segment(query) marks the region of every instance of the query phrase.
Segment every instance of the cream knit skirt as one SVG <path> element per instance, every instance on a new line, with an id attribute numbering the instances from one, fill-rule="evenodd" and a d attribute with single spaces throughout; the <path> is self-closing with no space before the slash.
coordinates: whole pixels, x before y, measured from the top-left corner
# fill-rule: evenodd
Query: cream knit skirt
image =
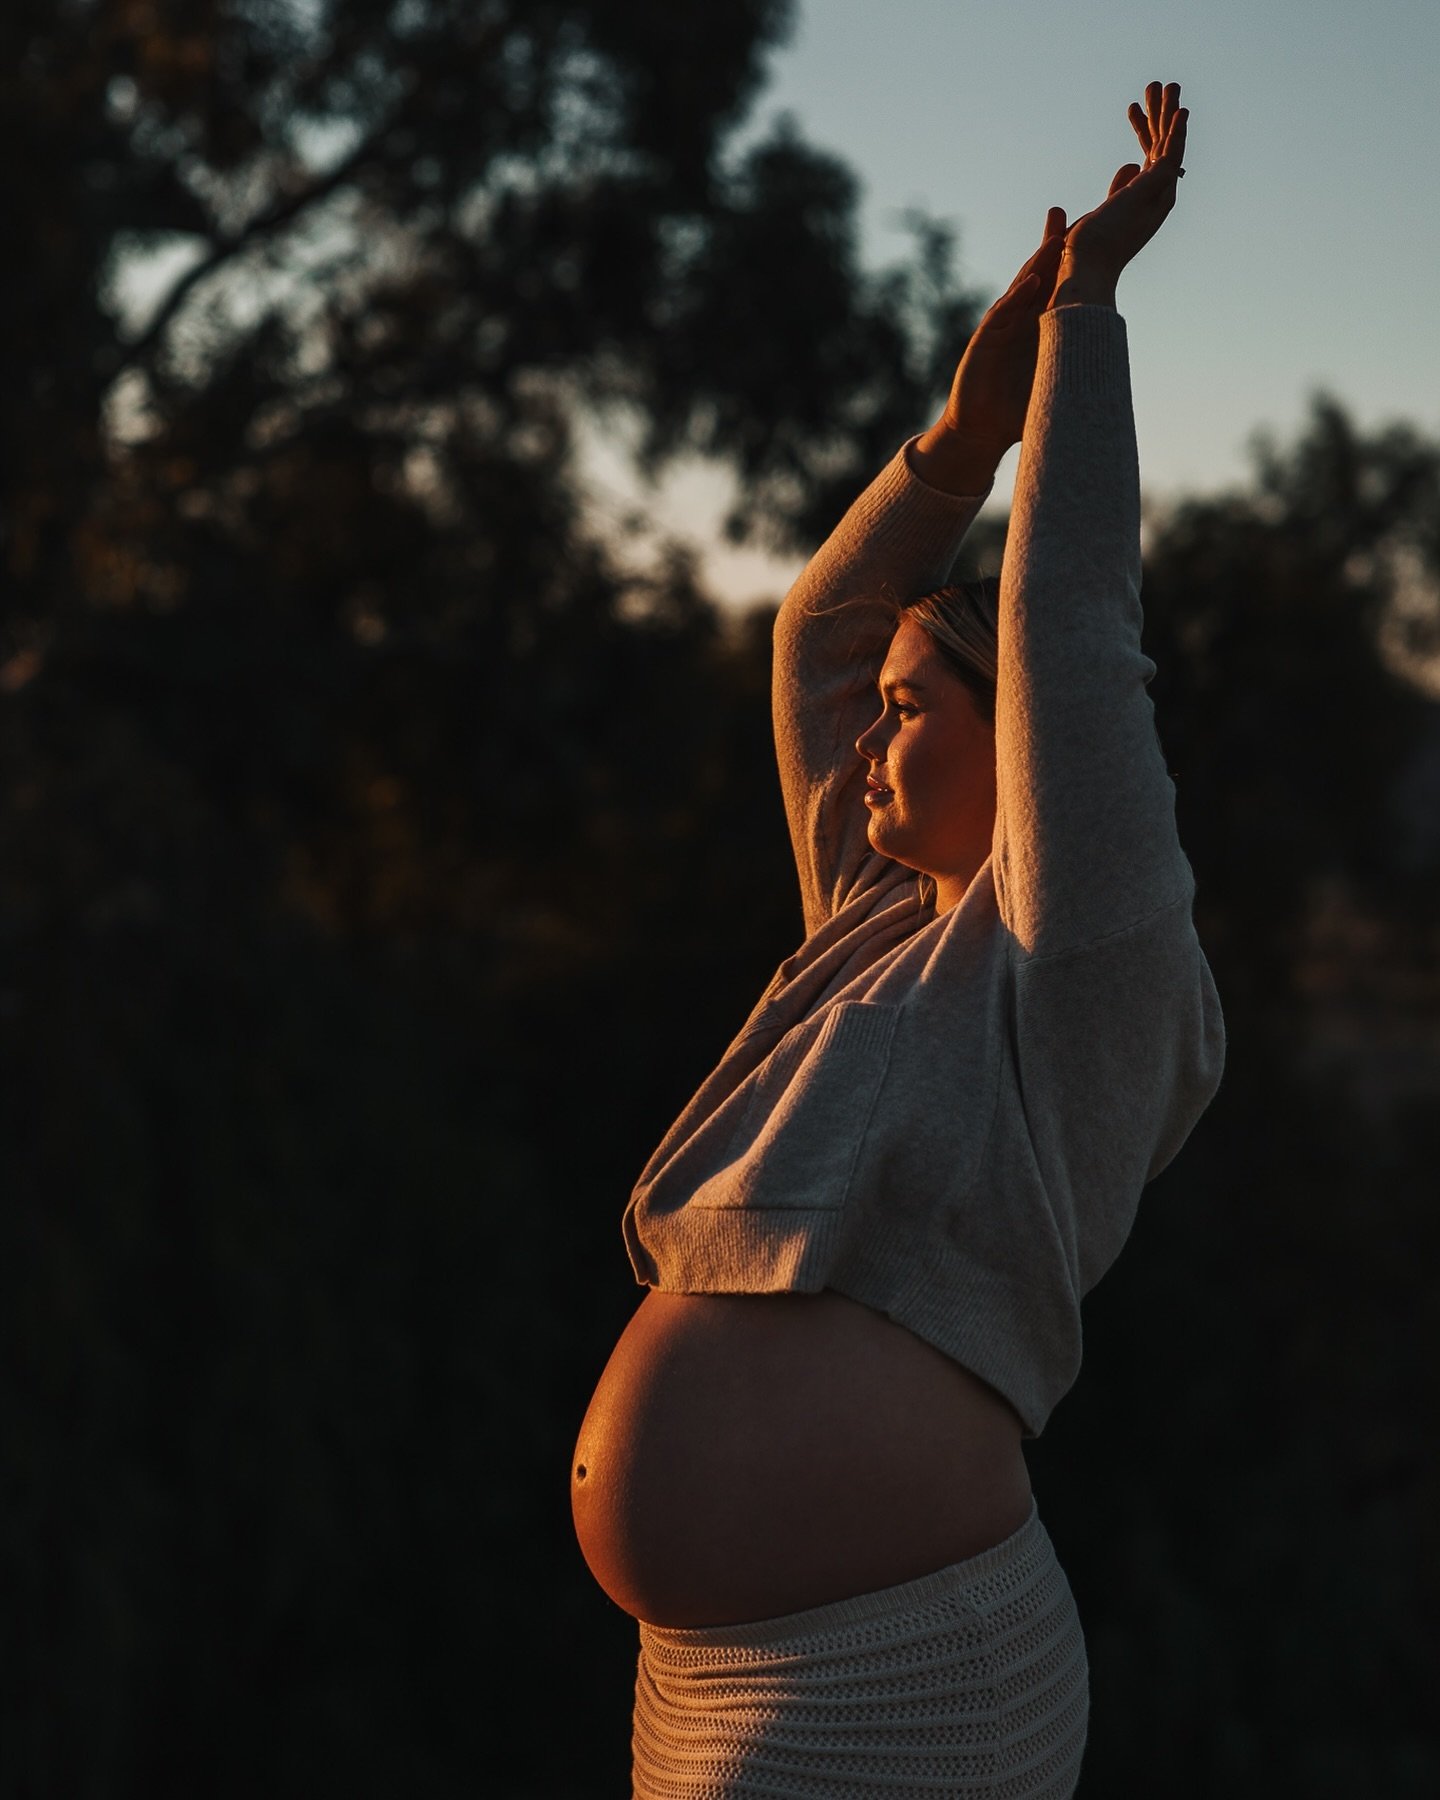
<path id="1" fill-rule="evenodd" d="M 1000 1544 L 917 1580 L 818 1608 L 754 1623 L 695 1629 L 671 1629 L 642 1624 L 633 1740 L 635 1800 L 714 1800 L 763 1795 L 778 1800 L 924 1799 L 1063 1800 L 1077 1784 L 1088 1719 L 1088 1670 L 1082 1633 L 1071 1591 L 1033 1504 L 1027 1523 Z"/>

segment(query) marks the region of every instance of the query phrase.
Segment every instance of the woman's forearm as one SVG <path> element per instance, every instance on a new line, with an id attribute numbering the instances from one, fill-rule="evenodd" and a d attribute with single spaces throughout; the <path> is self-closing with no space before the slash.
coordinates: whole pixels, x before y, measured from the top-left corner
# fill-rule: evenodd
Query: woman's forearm
<path id="1" fill-rule="evenodd" d="M 843 901 L 870 851 L 863 795 L 866 766 L 854 748 L 857 735 L 873 722 L 879 703 L 874 685 L 895 627 L 894 600 L 920 595 L 944 583 L 981 499 L 947 492 L 911 466 L 912 446 L 895 457 L 858 498 L 788 592 L 775 621 L 772 687 L 775 739 L 781 784 L 802 891 L 807 933 L 816 930 Z"/>
<path id="2" fill-rule="evenodd" d="M 943 416 L 909 446 L 908 457 L 913 472 L 928 485 L 954 497 L 986 494 L 1008 445 L 968 421 L 962 385 L 959 381 Z M 1116 306 L 1117 273 L 1102 260 L 1067 246 L 1060 260 L 1056 283 L 1046 311 L 1069 305 Z"/>
<path id="3" fill-rule="evenodd" d="M 1039 317 L 1056 278 L 1064 242 L 1065 216 L 1061 208 L 1050 208 L 1040 247 L 1029 257 L 1007 289 L 986 312 L 973 333 L 957 369 L 948 402 L 939 420 L 908 447 L 909 466 L 915 475 L 934 490 L 959 498 L 987 494 L 1001 458 L 1021 437 L 1034 375 Z"/>
<path id="4" fill-rule="evenodd" d="M 1043 958 L 1098 942 L 1185 898 L 1192 879 L 1175 834 L 1174 793 L 1159 745 L 1147 685 L 1155 669 L 1142 646 L 1139 479 L 1124 320 L 1104 305 L 1064 305 L 1042 318 L 1040 355 L 1001 574 L 996 742 L 999 801 L 995 861 L 1002 919 L 1025 956 Z"/>

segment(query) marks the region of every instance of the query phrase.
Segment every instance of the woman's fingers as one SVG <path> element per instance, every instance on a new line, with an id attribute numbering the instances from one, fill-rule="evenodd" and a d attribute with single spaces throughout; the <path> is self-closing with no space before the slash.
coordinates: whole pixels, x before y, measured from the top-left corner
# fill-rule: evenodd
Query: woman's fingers
<path id="1" fill-rule="evenodd" d="M 1000 324 L 1034 309 L 1032 303 L 1048 294 L 1053 284 L 1064 242 L 1063 234 L 1043 245 L 1019 272 L 1009 288 L 993 303 L 988 316 Z"/>
<path id="2" fill-rule="evenodd" d="M 1140 165 L 1132 163 L 1124 165 L 1118 169 L 1110 185 L 1107 195 L 1107 199 L 1112 197 L 1132 182 L 1141 172 Z"/>
<path id="3" fill-rule="evenodd" d="M 1183 158 L 1189 112 L 1179 104 L 1181 84 L 1152 81 L 1146 86 L 1144 104 L 1132 103 L 1128 109 L 1127 116 L 1145 153 L 1145 171 L 1162 162 L 1168 164 L 1168 171 L 1178 175 L 1183 172 L 1180 166 Z M 1111 193 L 1117 190 L 1112 183 Z"/>
<path id="4" fill-rule="evenodd" d="M 1162 119 L 1165 90 L 1160 81 L 1152 81 L 1146 85 L 1145 102 L 1148 126 L 1153 145 L 1158 145 L 1163 142 Z"/>
<path id="5" fill-rule="evenodd" d="M 1048 210 L 1044 236 L 1041 245 L 1031 260 L 1031 266 L 1039 278 L 1046 298 L 1053 286 L 1065 245 L 1068 228 L 1065 209 L 1053 207 Z"/>
<path id="6" fill-rule="evenodd" d="M 1056 206 L 1048 208 L 1041 242 L 1023 267 L 1022 272 L 1032 269 L 1047 260 L 1057 238 L 1063 241 L 1067 226 L 1065 208 Z"/>
<path id="7" fill-rule="evenodd" d="M 1189 114 L 1187 109 L 1179 108 L 1176 113 L 1170 127 L 1163 153 L 1166 160 L 1174 163 L 1179 174 L 1184 172 L 1180 166 L 1183 162 Z"/>
<path id="8" fill-rule="evenodd" d="M 1007 330 L 1036 315 L 1052 290 L 1064 247 L 1067 229 L 1066 213 L 1062 207 L 1048 208 L 1042 242 L 1022 266 L 1006 291 L 993 304 L 985 316 L 991 327 Z"/>
<path id="9" fill-rule="evenodd" d="M 1162 131 L 1157 148 L 1160 154 L 1168 154 L 1168 145 L 1181 109 L 1179 104 L 1180 88 L 1179 83 L 1169 83 L 1164 86 L 1162 97 Z"/>
<path id="10" fill-rule="evenodd" d="M 1008 292 L 1014 293 L 1031 273 L 1042 271 L 1057 258 L 1062 248 L 1067 227 L 1065 210 L 1060 207 L 1052 207 L 1048 209 L 1041 243 L 1022 266 Z"/>
<path id="11" fill-rule="evenodd" d="M 1041 244 L 1026 266 L 1034 269 L 1045 278 L 1051 281 L 1063 250 L 1068 228 L 1065 208 L 1051 206 L 1048 210 Z"/>
<path id="12" fill-rule="evenodd" d="M 1180 84 L 1152 81 L 1146 85 L 1144 104 L 1132 103 L 1128 109 L 1127 116 L 1145 153 L 1147 165 L 1168 154 L 1169 141 L 1182 110 L 1179 105 Z"/>

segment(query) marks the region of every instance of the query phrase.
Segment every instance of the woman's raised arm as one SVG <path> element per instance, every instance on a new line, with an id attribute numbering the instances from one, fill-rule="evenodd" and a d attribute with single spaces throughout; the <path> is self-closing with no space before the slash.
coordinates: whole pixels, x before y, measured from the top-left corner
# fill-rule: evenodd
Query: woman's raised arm
<path id="1" fill-rule="evenodd" d="M 776 748 L 789 826 L 802 890 L 806 932 L 813 932 L 839 909 L 867 871 L 878 874 L 892 865 L 870 849 L 863 800 L 865 768 L 853 745 L 878 710 L 875 683 L 896 623 L 896 605 L 944 585 L 965 533 L 989 490 L 1000 458 L 1022 433 L 1034 374 L 1040 315 L 1052 291 L 1065 241 L 1065 214 L 1052 207 L 1041 244 L 979 324 L 965 351 L 941 418 L 895 457 L 858 499 L 787 595 L 776 622 L 772 692 Z"/>
<path id="2" fill-rule="evenodd" d="M 1040 959 L 1099 942 L 1190 898 L 1194 883 L 1175 831 L 1174 794 L 1156 734 L 1147 685 L 1155 669 L 1141 648 L 1140 498 L 1125 326 L 1114 310 L 1115 285 L 1124 267 L 1153 235 L 1174 203 L 1187 122 L 1176 85 L 1150 84 L 1145 111 L 1130 109 L 1147 161 L 1118 170 L 1105 201 L 1069 228 L 1054 292 L 1041 326 L 1039 356 L 1001 581 L 996 737 L 998 797 L 996 877 L 1003 918 L 1026 956 Z"/>
<path id="3" fill-rule="evenodd" d="M 989 487 L 1001 457 L 1021 440 L 1032 389 L 1037 355 L 1039 318 L 1055 285 L 1066 241 L 1066 220 L 1063 208 L 1050 207 L 1040 245 L 984 316 L 964 351 L 942 416 L 911 445 L 911 465 L 927 484 L 955 494 L 969 494 Z"/>

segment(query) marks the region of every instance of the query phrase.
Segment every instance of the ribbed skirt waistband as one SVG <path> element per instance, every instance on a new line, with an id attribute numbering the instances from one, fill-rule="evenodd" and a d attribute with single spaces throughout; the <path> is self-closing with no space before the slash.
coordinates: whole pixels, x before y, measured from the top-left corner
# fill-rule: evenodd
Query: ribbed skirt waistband
<path id="1" fill-rule="evenodd" d="M 637 1800 L 717 1800 L 760 1794 L 804 1800 L 861 1800 L 861 1796 L 994 1796 L 1060 1799 L 1073 1793 L 1087 1730 L 1088 1678 L 1083 1638 L 1068 1584 L 1034 1506 L 1016 1533 L 974 1557 L 894 1587 L 759 1622 L 685 1629 L 642 1625 L 636 1692 L 634 1790 Z"/>

